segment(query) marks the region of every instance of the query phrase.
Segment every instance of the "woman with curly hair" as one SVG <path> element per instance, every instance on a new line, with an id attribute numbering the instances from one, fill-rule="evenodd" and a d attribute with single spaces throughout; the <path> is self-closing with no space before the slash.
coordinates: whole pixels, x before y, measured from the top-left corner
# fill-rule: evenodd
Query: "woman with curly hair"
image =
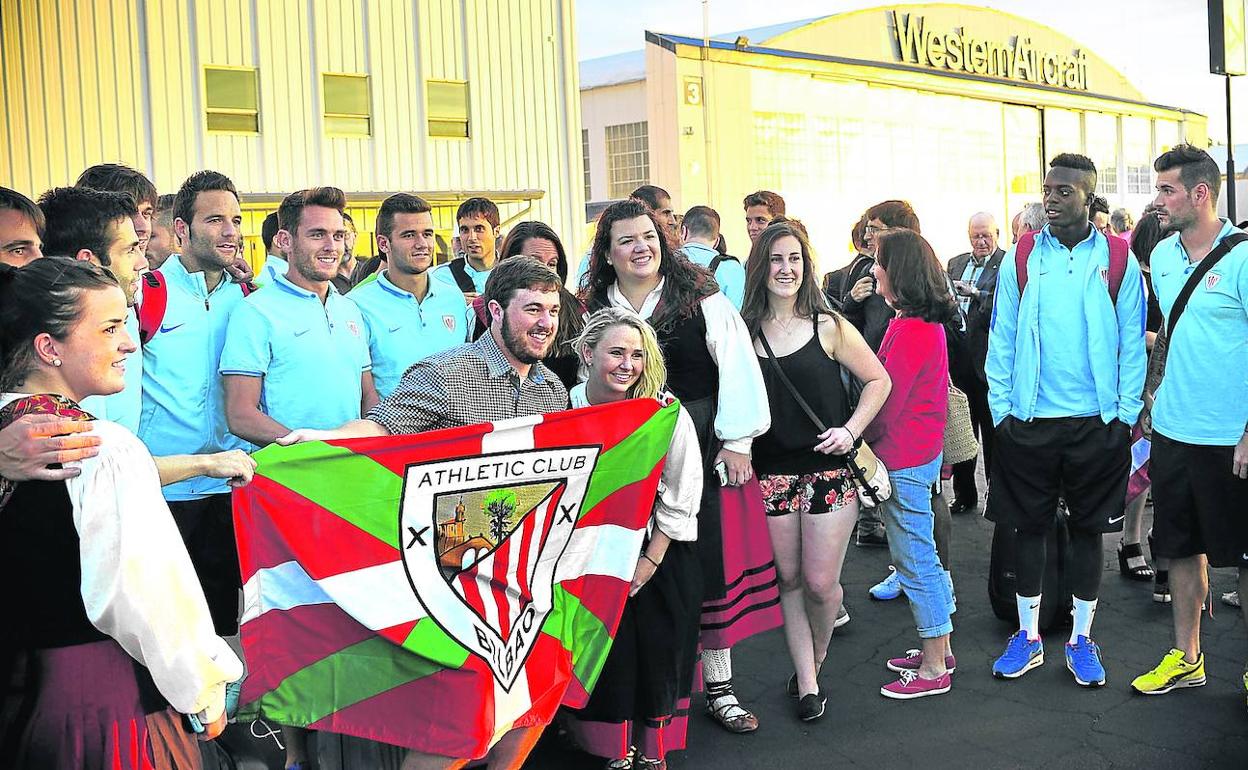
<path id="1" fill-rule="evenodd" d="M 642 202 L 632 199 L 612 204 L 602 213 L 593 244 L 584 297 L 590 312 L 607 307 L 628 308 L 648 321 L 657 334 L 667 367 L 668 385 L 694 419 L 703 453 L 705 477 L 702 493 L 698 547 L 705 589 L 702 619 L 702 662 L 709 715 L 732 733 L 757 730 L 757 718 L 739 704 L 732 688 L 730 648 L 734 642 L 780 624 L 774 569 L 766 542 L 764 514 L 755 490 L 756 504 L 721 508 L 719 485 L 711 481 L 719 472 L 722 485 L 740 487 L 754 479 L 750 459 L 752 440 L 766 431 L 770 423 L 763 380 L 743 321 L 729 300 L 719 291 L 712 275 L 672 249 L 653 213 Z M 762 543 L 765 557 L 756 549 Z"/>
<path id="2" fill-rule="evenodd" d="M 788 693 L 798 699 L 798 718 L 808 722 L 822 717 L 827 699 L 817 682 L 844 595 L 840 576 L 850 536 L 857 520 L 858 496 L 845 457 L 885 402 L 891 386 L 888 375 L 855 326 L 831 310 L 818 285 L 809 243 L 803 230 L 788 222 L 769 225 L 754 242 L 748 262 L 743 315 L 763 372 L 771 414 L 771 428 L 754 442 L 754 462 L 763 492 L 769 530 L 779 581 L 785 636 L 796 674 L 789 680 Z M 864 384 L 856 409 L 852 407 L 842 381 L 842 367 Z"/>

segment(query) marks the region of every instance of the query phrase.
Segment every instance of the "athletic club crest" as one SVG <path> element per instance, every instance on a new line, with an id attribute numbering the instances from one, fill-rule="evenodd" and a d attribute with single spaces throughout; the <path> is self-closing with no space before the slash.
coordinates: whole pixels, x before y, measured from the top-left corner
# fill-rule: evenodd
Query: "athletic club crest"
<path id="1" fill-rule="evenodd" d="M 1221 275 L 1214 272 L 1209 272 L 1205 278 L 1205 285 L 1207 290 L 1213 290 L 1220 281 Z"/>
<path id="2" fill-rule="evenodd" d="M 1099 267 L 1099 273 L 1101 281 L 1108 287 L 1109 283 L 1109 269 L 1106 267 Z"/>
<path id="3" fill-rule="evenodd" d="M 598 446 L 517 451 L 411 465 L 406 469 L 400 515 L 403 563 L 412 589 L 430 617 L 450 636 L 488 664 L 500 686 L 509 691 L 520 672 L 552 607 L 556 566 L 571 540 L 599 450 Z"/>
<path id="4" fill-rule="evenodd" d="M 443 323 L 448 332 L 454 332 L 456 327 L 456 316 L 448 314 L 443 316 Z"/>

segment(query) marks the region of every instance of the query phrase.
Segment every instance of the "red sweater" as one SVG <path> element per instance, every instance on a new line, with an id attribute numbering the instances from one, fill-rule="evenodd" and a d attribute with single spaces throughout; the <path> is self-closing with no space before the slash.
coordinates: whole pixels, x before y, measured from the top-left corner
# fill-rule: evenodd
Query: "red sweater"
<path id="1" fill-rule="evenodd" d="M 942 325 L 907 316 L 891 320 L 877 354 L 892 380 L 892 389 L 888 400 L 864 433 L 864 437 L 881 461 L 891 470 L 919 466 L 931 461 L 941 453 L 947 416 L 949 376 L 945 330 Z"/>

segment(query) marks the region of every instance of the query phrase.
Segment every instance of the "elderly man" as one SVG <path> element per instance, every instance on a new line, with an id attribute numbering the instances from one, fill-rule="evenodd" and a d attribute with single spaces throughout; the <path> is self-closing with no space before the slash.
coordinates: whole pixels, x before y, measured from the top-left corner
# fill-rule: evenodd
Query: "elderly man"
<path id="1" fill-rule="evenodd" d="M 998 270 L 1005 253 L 998 245 L 999 229 L 992 214 L 980 211 L 971 217 L 968 224 L 968 236 L 972 250 L 951 259 L 948 264 L 948 273 L 954 285 L 958 301 L 967 320 L 967 365 L 951 368 L 954 384 L 966 393 L 970 402 L 972 422 L 975 432 L 982 440 L 986 467 L 991 453 L 993 431 L 987 401 L 987 381 L 984 368 L 986 357 L 992 297 L 996 286 Z M 975 478 L 977 457 L 953 466 L 953 486 L 955 499 L 950 508 L 954 514 L 975 510 L 979 501 Z"/>

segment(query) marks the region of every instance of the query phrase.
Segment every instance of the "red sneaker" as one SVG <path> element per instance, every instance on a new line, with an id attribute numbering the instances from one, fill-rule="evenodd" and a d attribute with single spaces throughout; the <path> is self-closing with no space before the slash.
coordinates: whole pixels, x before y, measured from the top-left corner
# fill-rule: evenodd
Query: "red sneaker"
<path id="1" fill-rule="evenodd" d="M 894 699 L 910 699 L 947 693 L 951 688 L 951 677 L 949 672 L 934 680 L 920 677 L 916 671 L 902 671 L 898 681 L 886 685 L 881 688 L 881 695 Z"/>

